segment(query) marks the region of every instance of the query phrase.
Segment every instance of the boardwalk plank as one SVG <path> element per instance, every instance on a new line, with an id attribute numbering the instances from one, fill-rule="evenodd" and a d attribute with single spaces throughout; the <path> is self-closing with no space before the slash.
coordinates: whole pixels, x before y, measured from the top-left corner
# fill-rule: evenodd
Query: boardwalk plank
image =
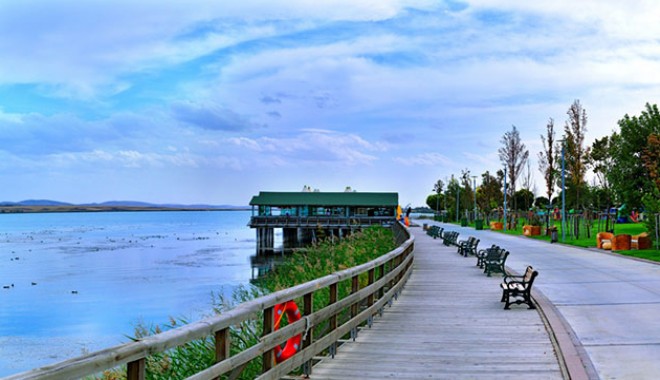
<path id="1" fill-rule="evenodd" d="M 499 300 L 501 294 L 498 285 L 502 277 L 487 277 L 475 265 L 477 259 L 458 256 L 455 248 L 447 247 L 427 236 L 419 228 L 412 230 L 416 238 L 414 271 L 398 300 L 390 307 L 386 307 L 384 315 L 375 319 L 372 327 L 361 330 L 356 341 L 343 344 L 334 359 L 326 358 L 314 367 L 311 378 L 328 380 L 357 378 L 364 379 L 452 379 L 471 378 L 495 379 L 519 376 L 537 379 L 561 379 L 562 375 L 555 352 L 543 323 L 538 313 L 525 307 L 515 307 L 511 310 L 504 310 Z"/>

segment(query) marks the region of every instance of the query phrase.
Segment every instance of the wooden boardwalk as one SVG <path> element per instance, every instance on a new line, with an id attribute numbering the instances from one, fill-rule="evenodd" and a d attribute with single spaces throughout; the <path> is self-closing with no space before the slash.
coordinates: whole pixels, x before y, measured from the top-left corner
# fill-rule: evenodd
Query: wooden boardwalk
<path id="1" fill-rule="evenodd" d="M 562 379 L 563 375 L 550 339 L 539 313 L 524 306 L 512 306 L 512 310 L 504 310 L 500 301 L 499 276 L 487 277 L 475 266 L 476 258 L 458 256 L 455 247 L 444 247 L 442 243 L 427 236 L 421 228 L 410 228 L 411 233 L 416 236 L 414 272 L 397 301 L 390 307 L 386 307 L 383 317 L 376 317 L 372 327 L 361 330 L 356 341 L 343 344 L 334 359 L 326 358 L 314 367 L 311 379 L 490 379 L 505 378 Z"/>

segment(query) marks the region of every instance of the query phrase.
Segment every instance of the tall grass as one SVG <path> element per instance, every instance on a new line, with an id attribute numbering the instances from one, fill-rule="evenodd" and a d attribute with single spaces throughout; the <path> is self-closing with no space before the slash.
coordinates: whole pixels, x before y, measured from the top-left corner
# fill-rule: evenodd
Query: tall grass
<path id="1" fill-rule="evenodd" d="M 214 315 L 220 314 L 233 308 L 239 304 L 267 294 L 313 280 L 338 271 L 368 262 L 396 248 L 392 230 L 378 226 L 374 226 L 340 240 L 336 239 L 326 239 L 314 246 L 297 250 L 292 254 L 287 256 L 270 272 L 250 285 L 237 288 L 230 297 L 223 296 L 221 292 L 213 296 L 212 307 Z M 196 340 L 166 352 L 150 356 L 146 361 L 146 380 L 178 379 L 187 377 L 213 365 L 215 358 L 215 348 L 214 336 L 199 340 Z M 234 355 L 258 343 L 263 329 L 263 316 L 260 315 L 255 319 L 230 328 L 231 355 Z M 171 319 L 167 326 L 137 326 L 133 339 L 139 339 L 186 323 L 188 321 Z M 246 364 L 238 379 L 253 379 L 260 374 L 262 366 L 260 357 Z M 317 291 L 314 295 L 314 309 L 320 309 L 329 304 L 329 292 Z M 104 372 L 99 378 L 105 380 L 125 380 L 125 368 Z M 350 294 L 351 288 L 350 280 L 338 284 L 338 295 L 340 299 Z M 315 335 L 322 335 L 326 324 L 313 330 Z M 366 274 L 360 277 L 360 287 L 367 285 Z M 295 300 L 300 306 L 302 300 Z"/>

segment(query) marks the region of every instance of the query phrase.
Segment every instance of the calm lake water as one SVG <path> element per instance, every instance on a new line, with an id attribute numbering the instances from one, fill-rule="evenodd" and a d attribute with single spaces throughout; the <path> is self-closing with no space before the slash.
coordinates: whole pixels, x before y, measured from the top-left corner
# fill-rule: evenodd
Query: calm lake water
<path id="1" fill-rule="evenodd" d="M 236 286 L 249 283 L 251 275 L 250 256 L 255 254 L 255 233 L 247 225 L 252 211 L 214 211 L 210 212 L 145 212 L 14 214 L 0 215 L 0 377 L 63 360 L 103 348 L 127 342 L 137 324 L 160 325 L 168 323 L 170 317 L 192 320 L 211 314 L 212 294 L 222 292 L 229 295 Z"/>

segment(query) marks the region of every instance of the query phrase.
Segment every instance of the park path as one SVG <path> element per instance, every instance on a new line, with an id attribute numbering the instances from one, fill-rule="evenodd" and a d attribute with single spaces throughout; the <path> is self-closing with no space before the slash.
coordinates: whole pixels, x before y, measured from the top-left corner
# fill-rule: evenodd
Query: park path
<path id="1" fill-rule="evenodd" d="M 401 294 L 391 307 L 387 307 L 382 317 L 376 317 L 372 327 L 361 329 L 357 339 L 342 345 L 334 359 L 327 358 L 314 367 L 311 379 L 343 379 L 509 379 L 513 378 L 546 379 L 562 379 L 562 371 L 546 328 L 538 312 L 523 306 L 512 306 L 512 310 L 503 310 L 499 285 L 501 277 L 486 277 L 476 265 L 475 257 L 466 258 L 457 254 L 456 248 L 443 246 L 440 239 L 435 240 L 424 233 L 421 228 L 411 228 L 410 232 L 415 235 L 415 257 L 413 273 Z"/>

